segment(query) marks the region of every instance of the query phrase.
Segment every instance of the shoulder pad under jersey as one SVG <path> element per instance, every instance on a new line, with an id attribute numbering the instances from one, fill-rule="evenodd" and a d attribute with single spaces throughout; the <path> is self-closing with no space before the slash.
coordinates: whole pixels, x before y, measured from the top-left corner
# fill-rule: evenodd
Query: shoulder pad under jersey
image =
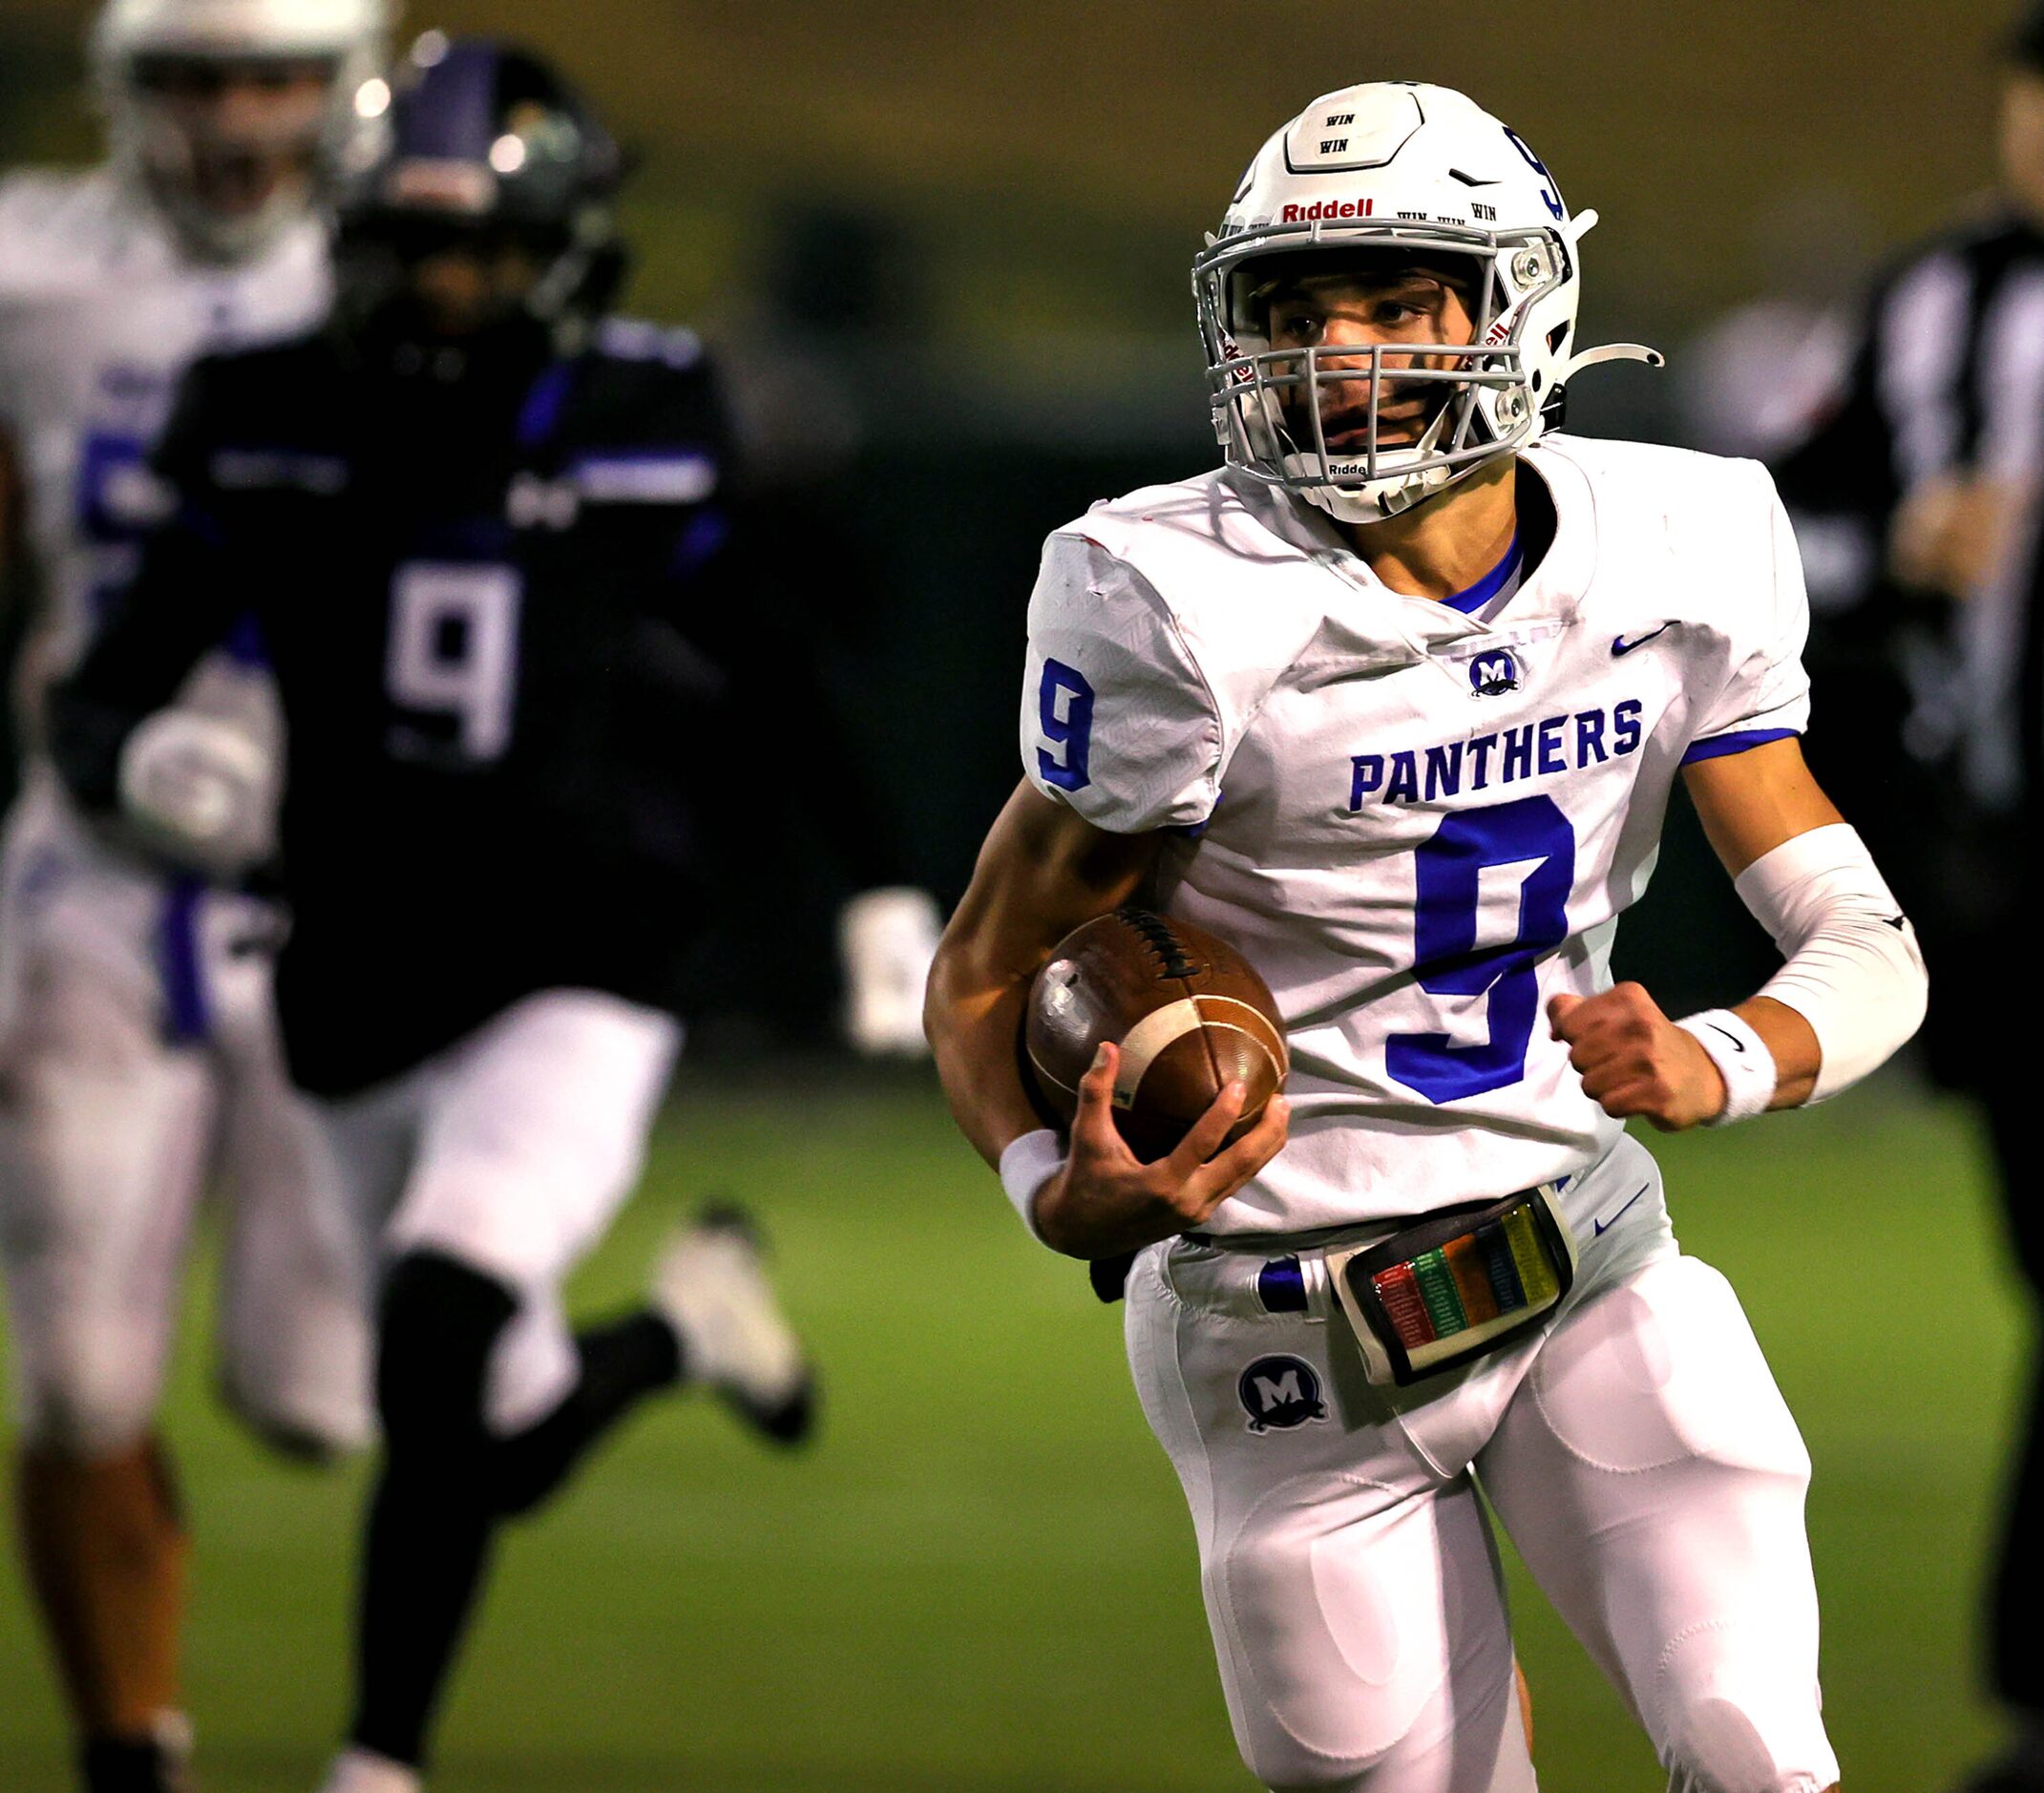
<path id="1" fill-rule="evenodd" d="M 29 295 L 72 289 L 105 279 L 109 266 L 146 244 L 154 230 L 150 217 L 125 200 L 116 180 L 104 171 L 29 169 L 0 178 L 0 294 Z"/>

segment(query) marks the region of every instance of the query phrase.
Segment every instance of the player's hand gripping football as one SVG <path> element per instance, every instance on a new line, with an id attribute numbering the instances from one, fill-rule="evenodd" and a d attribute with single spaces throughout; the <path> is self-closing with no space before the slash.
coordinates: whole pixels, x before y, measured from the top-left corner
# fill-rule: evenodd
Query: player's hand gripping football
<path id="1" fill-rule="evenodd" d="M 1589 998 L 1562 994 L 1549 1001 L 1548 1014 L 1553 1038 L 1569 1045 L 1571 1064 L 1580 1074 L 1585 1091 L 1614 1118 L 1645 1117 L 1660 1131 L 1677 1131 L 1708 1122 L 1722 1112 L 1727 1097 L 1724 1080 L 1697 1040 L 1670 1021 L 1647 991 L 1636 982 L 1623 982 Z"/>
<path id="2" fill-rule="evenodd" d="M 1196 1227 L 1278 1152 L 1287 1138 L 1289 1105 L 1283 1095 L 1274 1095 L 1252 1129 L 1223 1150 L 1220 1146 L 1241 1112 L 1246 1089 L 1240 1081 L 1230 1084 L 1170 1155 L 1145 1164 L 1131 1151 L 1115 1126 L 1111 1102 L 1119 1053 L 1113 1044 L 1103 1044 L 1081 1084 L 1065 1165 L 1041 1189 L 1033 1208 L 1037 1228 L 1047 1244 L 1072 1256 L 1090 1259 L 1134 1250 Z"/>

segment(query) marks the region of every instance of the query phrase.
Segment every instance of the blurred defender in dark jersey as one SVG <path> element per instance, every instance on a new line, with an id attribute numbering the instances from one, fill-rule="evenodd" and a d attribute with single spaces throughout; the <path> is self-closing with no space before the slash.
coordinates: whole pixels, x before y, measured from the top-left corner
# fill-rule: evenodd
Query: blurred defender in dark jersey
<path id="1" fill-rule="evenodd" d="M 400 72 L 389 110 L 390 149 L 343 210 L 341 306 L 334 327 L 271 350 L 200 363 L 155 464 L 169 519 L 151 539 L 131 599 L 55 701 L 56 759 L 85 804 L 115 812 L 123 744 L 239 611 L 255 611 L 278 677 L 288 736 L 281 861 L 294 925 L 277 977 L 287 1057 L 355 1200 L 383 1233 L 378 1392 L 388 1455 L 366 1531 L 354 1720 L 330 1793 L 413 1793 L 432 1714 L 499 1522 L 546 1499 L 591 1443 L 644 1394 L 687 1380 L 710 1383 L 769 1436 L 796 1439 L 809 1428 L 811 1377 L 741 1223 L 720 1216 L 684 1231 L 659 1265 L 649 1308 L 596 1334 L 570 1336 L 558 1286 L 625 1198 L 678 1046 L 684 968 L 712 893 L 742 870 L 727 855 L 751 733 L 814 725 L 791 664 L 767 640 L 727 542 L 729 464 L 715 383 L 693 336 L 604 317 L 624 264 L 609 214 L 622 158 L 599 122 L 547 67 L 520 52 L 429 34 Z M 228 830 L 241 794 L 231 750 L 213 761 L 194 743 L 184 820 L 195 837 Z"/>

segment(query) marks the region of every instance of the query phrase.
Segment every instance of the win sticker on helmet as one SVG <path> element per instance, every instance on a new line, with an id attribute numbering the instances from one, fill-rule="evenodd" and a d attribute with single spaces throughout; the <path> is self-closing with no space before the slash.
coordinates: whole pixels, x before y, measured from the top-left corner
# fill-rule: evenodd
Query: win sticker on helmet
<path id="1" fill-rule="evenodd" d="M 1370 83 L 1317 99 L 1263 145 L 1193 269 L 1193 286 L 1207 360 L 1212 419 L 1226 460 L 1257 478 L 1299 495 L 1345 523 L 1370 523 L 1408 509 L 1499 455 L 1526 448 L 1561 420 L 1568 380 L 1587 366 L 1622 357 L 1661 365 L 1658 352 L 1633 344 L 1574 352 L 1580 243 L 1596 214 L 1569 215 L 1549 170 L 1509 128 L 1456 91 L 1420 83 Z"/>

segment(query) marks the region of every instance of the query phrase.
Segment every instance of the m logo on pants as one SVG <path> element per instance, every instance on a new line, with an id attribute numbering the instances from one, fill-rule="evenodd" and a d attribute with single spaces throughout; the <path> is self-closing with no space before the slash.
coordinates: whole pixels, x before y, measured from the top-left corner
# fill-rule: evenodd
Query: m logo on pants
<path id="1" fill-rule="evenodd" d="M 1328 1417 L 1317 1374 L 1310 1364 L 1296 1357 L 1280 1355 L 1258 1358 L 1243 1371 L 1238 1381 L 1238 1396 L 1248 1418 L 1249 1430 L 1259 1434 L 1274 1429 L 1291 1429 L 1312 1422 L 1325 1422 Z"/>

